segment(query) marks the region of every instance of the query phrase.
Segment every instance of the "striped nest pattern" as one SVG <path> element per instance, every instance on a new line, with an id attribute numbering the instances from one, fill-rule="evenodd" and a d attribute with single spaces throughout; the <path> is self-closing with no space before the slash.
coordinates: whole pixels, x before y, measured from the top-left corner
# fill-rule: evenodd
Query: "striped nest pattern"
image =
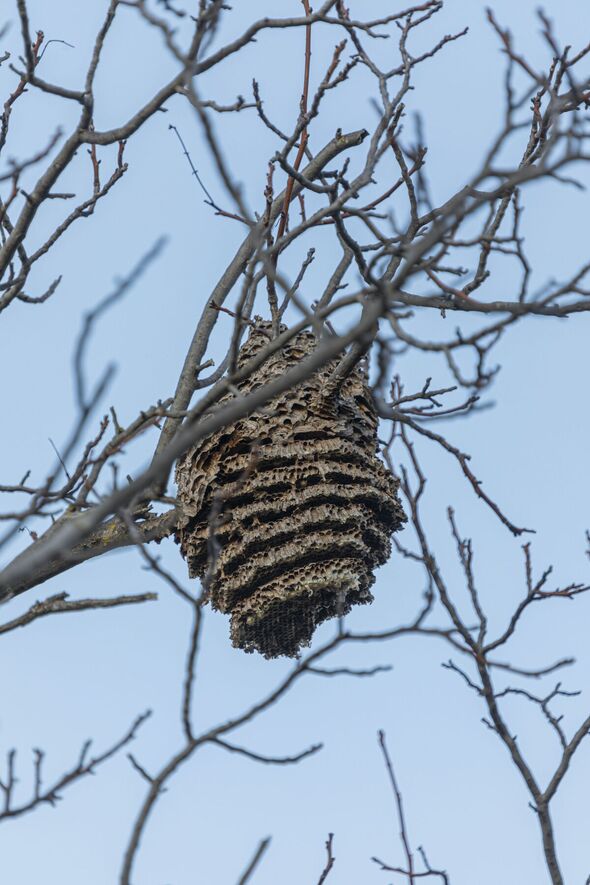
<path id="1" fill-rule="evenodd" d="M 391 552 L 390 537 L 406 519 L 397 495 L 397 482 L 377 456 L 377 421 L 363 368 L 357 366 L 338 388 L 331 379 L 336 363 L 330 363 L 303 383 L 272 400 L 267 407 L 214 434 L 186 453 L 177 464 L 176 478 L 183 515 L 175 537 L 188 564 L 190 577 L 205 578 L 213 607 L 231 615 L 231 636 L 234 647 L 262 653 L 266 657 L 295 656 L 303 645 L 308 645 L 315 628 L 324 620 L 347 613 L 353 605 L 370 603 L 375 567 L 384 563 Z M 300 332 L 238 386 L 244 395 L 275 378 L 309 354 L 318 342 L 311 332 Z M 270 324 L 257 319 L 239 353 L 238 367 L 250 360 L 270 340 Z"/>

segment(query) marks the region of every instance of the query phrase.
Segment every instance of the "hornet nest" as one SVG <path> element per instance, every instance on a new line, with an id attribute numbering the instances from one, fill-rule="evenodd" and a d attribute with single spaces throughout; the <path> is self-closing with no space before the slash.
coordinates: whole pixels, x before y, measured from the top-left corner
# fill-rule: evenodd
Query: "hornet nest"
<path id="1" fill-rule="evenodd" d="M 370 603 L 374 568 L 385 563 L 391 551 L 390 537 L 406 519 L 397 495 L 397 482 L 377 456 L 377 418 L 367 384 L 366 368 L 358 366 L 337 386 L 330 380 L 338 363 L 331 362 L 294 388 L 272 399 L 265 409 L 241 419 L 198 443 L 180 459 L 175 470 L 182 516 L 176 535 L 191 576 L 204 578 L 213 608 L 231 615 L 232 645 L 248 652 L 256 650 L 268 658 L 296 655 L 302 645 L 308 645 L 316 627 L 328 618 L 345 615 L 353 605 Z M 245 395 L 275 378 L 306 357 L 317 346 L 317 338 L 307 330 L 296 335 L 237 387 Z M 237 358 L 240 368 L 269 343 L 272 325 L 257 318 Z"/>

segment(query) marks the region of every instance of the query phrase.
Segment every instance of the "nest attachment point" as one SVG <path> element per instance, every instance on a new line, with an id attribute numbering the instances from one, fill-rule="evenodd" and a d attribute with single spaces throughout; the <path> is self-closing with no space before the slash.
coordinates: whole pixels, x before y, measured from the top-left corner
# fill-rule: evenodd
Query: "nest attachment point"
<path id="1" fill-rule="evenodd" d="M 233 645 L 248 652 L 258 651 L 266 657 L 295 656 L 303 645 L 308 645 L 316 627 L 326 619 L 346 614 L 353 605 L 372 602 L 373 569 L 385 562 L 391 553 L 390 537 L 406 519 L 397 495 L 397 482 L 377 456 L 377 421 L 363 367 L 357 366 L 340 385 L 334 383 L 333 374 L 337 364 L 332 361 L 300 385 L 276 397 L 263 409 L 217 432 L 187 452 L 177 463 L 176 480 L 183 515 L 176 536 L 192 577 L 206 578 L 213 608 L 231 614 L 231 636 Z M 318 343 L 311 332 L 300 332 L 237 387 L 245 395 L 283 373 L 308 355 Z M 239 354 L 238 366 L 242 366 L 270 341 L 270 324 L 258 318 Z"/>

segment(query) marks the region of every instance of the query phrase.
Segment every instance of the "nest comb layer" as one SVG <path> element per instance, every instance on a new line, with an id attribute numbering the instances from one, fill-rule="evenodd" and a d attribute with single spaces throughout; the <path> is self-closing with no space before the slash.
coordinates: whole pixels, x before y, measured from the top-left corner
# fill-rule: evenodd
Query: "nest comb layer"
<path id="1" fill-rule="evenodd" d="M 323 620 L 347 613 L 353 605 L 372 602 L 373 570 L 389 558 L 391 534 L 401 527 L 406 518 L 397 497 L 397 483 L 377 456 L 377 419 L 367 387 L 365 371 L 358 366 L 337 389 L 332 379 L 336 363 L 330 363 L 303 383 L 272 400 L 262 413 L 255 413 L 218 432 L 196 446 L 177 463 L 176 477 L 183 516 L 176 535 L 192 577 L 207 577 L 213 607 L 231 615 L 232 644 L 249 652 L 257 650 L 267 657 L 295 656 Z M 313 350 L 318 341 L 310 332 L 301 332 L 239 385 L 240 393 L 247 394 L 293 366 Z M 242 366 L 270 341 L 270 324 L 258 320 L 239 353 L 238 366 Z"/>

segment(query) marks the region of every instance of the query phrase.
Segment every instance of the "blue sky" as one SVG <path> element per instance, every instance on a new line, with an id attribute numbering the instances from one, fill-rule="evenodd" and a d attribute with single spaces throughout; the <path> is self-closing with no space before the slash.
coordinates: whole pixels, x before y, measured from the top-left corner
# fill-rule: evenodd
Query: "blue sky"
<path id="1" fill-rule="evenodd" d="M 482 706 L 457 678 L 440 667 L 450 650 L 437 640 L 409 639 L 341 651 L 333 661 L 354 665 L 392 664 L 393 671 L 370 680 L 309 679 L 234 739 L 258 752 L 291 754 L 322 740 L 324 751 L 296 767 L 264 767 L 211 747 L 200 751 L 171 782 L 147 826 L 133 885 L 234 884 L 262 836 L 272 835 L 272 844 L 255 878 L 256 885 L 316 883 L 323 865 L 325 836 L 334 831 L 336 864 L 328 881 L 337 885 L 390 882 L 369 859 L 402 862 L 395 813 L 376 739 L 379 727 L 386 731 L 403 794 L 413 846 L 424 845 L 433 866 L 447 868 L 454 885 L 535 885 L 548 880 L 529 798 L 501 743 L 481 724 Z M 165 252 L 132 292 L 101 323 L 91 345 L 89 369 L 97 374 L 114 359 L 118 372 L 100 411 L 114 403 L 122 423 L 172 390 L 202 304 L 244 234 L 233 222 L 213 216 L 192 179 L 168 124 L 178 125 L 204 179 L 222 205 L 228 205 L 194 119 L 179 98 L 148 123 L 127 146 L 128 173 L 91 218 L 81 220 L 36 269 L 30 289 L 40 291 L 61 272 L 64 280 L 53 299 L 37 307 L 17 303 L 0 322 L 0 359 L 4 420 L 0 444 L 1 482 L 17 481 L 30 466 L 39 481 L 54 459 L 48 439 L 65 441 L 75 413 L 71 375 L 72 345 L 84 312 L 98 301 L 162 233 L 169 237 Z M 10 747 L 18 747 L 19 789 L 26 795 L 32 780 L 32 747 L 45 749 L 47 780 L 74 763 L 84 740 L 92 735 L 98 750 L 116 739 L 144 708 L 155 710 L 132 750 L 148 771 L 157 770 L 180 745 L 179 694 L 190 621 L 183 605 L 128 550 L 82 566 L 29 593 L 1 613 L 7 620 L 48 594 L 66 591 L 76 598 L 155 590 L 160 600 L 142 607 L 49 618 L 0 638 L 0 760 Z M 589 578 L 583 531 L 588 525 L 588 318 L 531 320 L 507 333 L 495 355 L 503 367 L 491 394 L 497 407 L 447 427 L 448 437 L 472 455 L 476 473 L 515 522 L 536 528 L 532 549 L 537 569 L 555 562 L 555 584 Z M 485 17 L 485 3 L 451 0 L 418 39 L 418 46 L 469 25 L 469 34 L 419 69 L 407 108 L 423 112 L 430 151 L 427 169 L 436 201 L 444 201 L 470 177 L 501 122 L 503 59 Z M 106 885 L 118 881 L 121 854 L 146 787 L 123 754 L 93 777 L 69 789 L 56 809 L 46 808 L 0 827 L 0 871 L 10 884 Z M 431 539 L 458 599 L 464 594 L 445 517 L 446 505 L 453 504 L 462 531 L 473 538 L 482 594 L 493 623 L 503 625 L 524 588 L 520 545 L 469 491 L 455 463 L 431 445 L 418 445 L 430 477 L 425 515 Z M 238 712 L 276 683 L 290 664 L 246 655 L 229 647 L 227 619 L 207 610 L 194 707 L 199 731 Z M 109 40 L 98 84 L 96 128 L 115 126 L 175 70 L 159 41 L 124 8 Z M 300 94 L 302 34 L 272 33 L 203 78 L 200 88 L 220 102 L 231 102 L 257 76 L 268 112 L 281 128 L 293 126 Z M 566 276 L 587 258 L 587 194 L 549 182 L 527 191 L 524 229 L 537 285 Z M 532 610 L 512 651 L 513 662 L 534 667 L 572 653 L 579 661 L 564 677 L 564 688 L 585 688 L 590 676 L 587 636 L 588 600 L 549 602 Z M 89 0 L 84 4 L 30 0 L 31 26 L 74 46 L 51 45 L 43 62 L 43 77 L 77 87 L 107 3 Z M 590 772 L 590 743 L 579 751 L 554 806 L 558 848 L 566 882 L 581 882 L 589 874 L 587 785 Z M 261 209 L 267 162 L 278 146 L 251 112 L 215 121 L 251 209 Z M 378 574 L 373 605 L 350 616 L 355 629 L 382 629 L 410 617 L 425 586 L 421 572 L 395 556 Z M 75 108 L 31 91 L 13 110 L 11 154 L 32 153 L 58 125 L 73 125 Z M 367 79 L 359 74 L 310 129 L 312 150 L 321 147 L 338 127 L 355 129 L 372 120 Z M 513 702 L 510 721 L 543 779 L 555 764 L 557 747 L 538 712 Z M 540 67 L 548 62 L 532 0 L 494 0 L 497 18 L 511 26 L 522 50 Z M 587 42 L 585 2 L 545 4 L 563 42 Z M 399 364 L 409 391 L 431 374 L 438 387 L 448 381 L 441 365 L 419 355 Z M 236 0 L 226 34 L 275 9 L 268 0 Z M 91 192 L 90 161 L 82 150 L 59 186 L 83 196 Z M 310 301 L 332 267 L 329 239 L 322 239 L 304 291 Z M 313 76 L 322 76 L 335 36 L 320 27 L 314 34 Z M 30 231 L 35 242 L 61 218 L 64 207 L 54 200 Z M 178 579 L 188 580 L 176 546 L 165 541 L 158 551 Z M 568 700 L 566 722 L 572 731 L 588 712 L 588 696 Z M 137 472 L 155 443 L 154 435 L 131 451 L 123 467 Z M 509 299 L 514 278 L 500 267 L 486 291 Z M 397 4 L 350 1 L 352 14 L 382 14 Z M 0 47 L 21 54 L 15 9 L 8 10 L 13 26 Z M 220 321 L 212 352 L 218 359 L 230 326 Z M 14 77 L 5 64 L 0 70 L 2 95 L 13 89 Z M 103 176 L 116 162 L 116 147 L 101 151 Z M 280 12 L 299 14 L 299 2 L 291 0 Z M 318 631 L 314 646 L 334 630 L 328 624 Z"/>

